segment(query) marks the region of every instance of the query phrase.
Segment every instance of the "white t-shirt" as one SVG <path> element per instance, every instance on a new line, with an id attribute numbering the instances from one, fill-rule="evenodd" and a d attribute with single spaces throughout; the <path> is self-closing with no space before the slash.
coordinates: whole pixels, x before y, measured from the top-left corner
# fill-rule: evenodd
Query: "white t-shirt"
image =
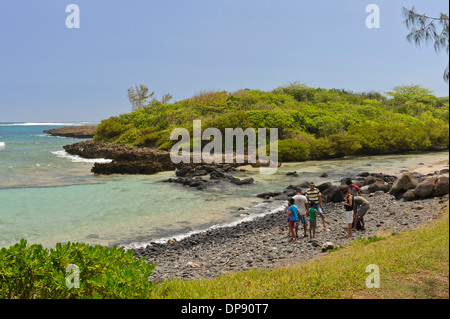
<path id="1" fill-rule="evenodd" d="M 302 215 L 306 215 L 306 211 L 305 204 L 307 204 L 307 198 L 303 195 L 295 195 L 294 197 L 293 195 L 294 203 L 298 208 L 300 214 Z"/>

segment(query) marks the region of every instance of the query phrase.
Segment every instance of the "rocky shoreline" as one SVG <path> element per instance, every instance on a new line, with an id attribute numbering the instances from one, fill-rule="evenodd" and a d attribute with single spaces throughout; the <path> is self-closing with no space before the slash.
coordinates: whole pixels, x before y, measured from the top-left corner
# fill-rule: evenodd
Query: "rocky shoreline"
<path id="1" fill-rule="evenodd" d="M 52 129 L 42 131 L 53 136 L 69 137 L 74 138 L 85 138 L 90 139 L 94 137 L 96 128 L 98 126 L 70 126 L 66 127 Z"/>
<path id="2" fill-rule="evenodd" d="M 194 164 L 192 158 L 192 153 L 190 163 L 173 163 L 170 152 L 149 147 L 142 147 L 112 144 L 93 140 L 88 140 L 68 145 L 63 147 L 66 152 L 70 154 L 92 159 L 99 158 L 113 159 L 111 163 L 95 163 L 91 171 L 96 174 L 153 174 L 164 171 L 171 171 L 188 167 L 192 170 L 204 171 L 216 167 L 220 168 L 225 167 L 237 167 L 245 164 L 246 158 L 244 158 L 244 163 L 229 163 L 231 164 L 213 163 L 210 164 L 203 162 L 199 164 Z M 196 176 L 190 172 L 186 172 L 186 177 L 190 179 L 192 177 L 200 177 L 201 172 L 197 172 Z M 220 178 L 225 177 L 224 171 L 215 169 L 215 174 Z M 259 163 L 255 163 L 251 166 L 262 166 L 265 164 Z M 200 165 L 205 165 L 205 168 L 196 168 Z M 207 171 L 204 175 L 211 173 L 211 171 Z"/>
<path id="3" fill-rule="evenodd" d="M 72 155 L 77 155 L 86 158 L 104 158 L 114 160 L 110 163 L 95 163 L 91 171 L 96 174 L 152 174 L 164 171 L 174 170 L 185 165 L 183 164 L 174 164 L 170 157 L 170 153 L 152 148 L 136 147 L 106 143 L 92 140 L 88 140 L 77 143 L 63 146 L 66 152 Z"/>
<path id="4" fill-rule="evenodd" d="M 191 279 L 210 278 L 234 271 L 248 270 L 254 268 L 265 269 L 304 262 L 318 256 L 325 254 L 327 249 L 342 246 L 359 237 L 365 237 L 394 235 L 411 230 L 428 221 L 439 217 L 448 203 L 448 170 L 425 176 L 418 174 L 404 174 L 401 178 L 390 177 L 392 185 L 389 189 L 384 184 L 379 183 L 384 189 L 369 193 L 369 186 L 377 181 L 377 174 L 362 176 L 355 183 L 362 183 L 362 179 L 370 181 L 369 176 L 376 181 L 362 186 L 371 207 L 365 218 L 366 230 L 355 232 L 353 238 L 344 238 L 347 229 L 344 210 L 340 201 L 328 200 L 324 203 L 324 212 L 328 229 L 324 230 L 319 219 L 316 238 L 312 240 L 308 237 L 302 238 L 294 245 L 287 236 L 287 225 L 283 210 L 250 220 L 231 227 L 225 227 L 208 230 L 180 240 L 171 239 L 165 243 L 151 243 L 143 248 L 132 248 L 136 257 L 145 257 L 148 262 L 157 264 L 150 279 L 158 282 L 171 278 Z M 404 194 L 411 189 L 416 190 L 420 184 L 439 179 L 447 180 L 446 194 L 434 196 L 436 188 L 431 189 L 429 196 L 405 200 L 399 193 Z M 294 186 L 290 185 L 283 191 L 264 195 L 267 201 L 279 201 L 281 206 L 286 203 L 285 196 L 292 196 Z M 401 183 L 405 175 L 417 182 L 406 186 Z M 327 189 L 335 187 L 340 193 L 340 186 L 328 185 Z M 397 190 L 397 194 L 390 194 L 391 189 Z M 299 227 L 299 234 L 303 235 L 302 227 Z"/>

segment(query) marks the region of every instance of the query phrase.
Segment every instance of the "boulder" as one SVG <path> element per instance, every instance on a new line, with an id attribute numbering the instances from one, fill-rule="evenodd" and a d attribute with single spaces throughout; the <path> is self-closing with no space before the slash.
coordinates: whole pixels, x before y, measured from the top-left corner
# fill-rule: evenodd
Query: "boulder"
<path id="1" fill-rule="evenodd" d="M 288 200 L 290 197 L 285 193 L 278 195 L 273 198 L 276 200 Z"/>
<path id="2" fill-rule="evenodd" d="M 303 182 L 297 186 L 301 187 L 299 188 L 309 188 L 310 186 L 310 182 L 305 182 L 307 181 Z"/>
<path id="3" fill-rule="evenodd" d="M 365 178 L 364 181 L 364 185 L 369 185 L 376 182 L 376 181 L 380 179 L 380 178 L 373 176 L 369 176 Z"/>
<path id="4" fill-rule="evenodd" d="M 216 170 L 214 170 L 214 171 L 210 173 L 210 179 L 217 179 L 225 177 L 225 175 L 222 171 Z"/>
<path id="5" fill-rule="evenodd" d="M 254 180 L 253 178 L 248 178 L 241 180 L 239 178 L 231 177 L 229 181 L 234 184 L 237 185 L 253 184 Z"/>
<path id="6" fill-rule="evenodd" d="M 410 173 L 405 173 L 398 179 L 394 182 L 389 192 L 389 194 L 393 195 L 394 196 L 398 199 L 407 191 L 411 189 L 415 189 L 418 185 L 418 183 L 414 176 Z"/>
<path id="7" fill-rule="evenodd" d="M 413 201 L 417 199 L 415 194 L 415 190 L 413 189 L 411 189 L 407 191 L 403 194 L 403 200 L 406 201 Z"/>
<path id="8" fill-rule="evenodd" d="M 390 191 L 392 185 L 391 185 L 387 183 L 382 179 L 377 178 L 375 182 L 368 185 L 368 191 L 371 193 L 373 193 L 380 190 L 384 191 L 385 193 Z"/>
<path id="9" fill-rule="evenodd" d="M 358 176 L 363 177 L 367 177 L 371 174 L 368 172 L 363 172 L 359 174 L 358 175 Z"/>
<path id="10" fill-rule="evenodd" d="M 277 196 L 282 194 L 282 192 L 266 192 L 262 193 L 255 195 L 260 198 L 272 197 Z"/>
<path id="11" fill-rule="evenodd" d="M 439 176 L 436 183 L 433 193 L 434 196 L 439 197 L 449 194 L 449 177 L 447 176 Z"/>
<path id="12" fill-rule="evenodd" d="M 432 177 L 426 179 L 418 185 L 416 189 L 415 190 L 415 195 L 417 198 L 424 199 L 433 196 L 433 192 L 437 181 L 437 177 Z"/>
<path id="13" fill-rule="evenodd" d="M 360 187 L 360 190 L 362 194 L 370 194 L 371 192 L 369 190 L 369 185 L 365 185 L 367 186 Z"/>
<path id="14" fill-rule="evenodd" d="M 353 184 L 359 187 L 360 189 L 363 185 L 364 187 L 364 181 L 362 180 L 356 180 L 352 182 L 354 183 Z"/>
<path id="15" fill-rule="evenodd" d="M 398 178 L 396 176 L 390 175 L 384 175 L 383 180 L 384 178 L 384 181 L 388 183 L 392 183 L 393 184 Z"/>
<path id="16" fill-rule="evenodd" d="M 288 188 L 284 190 L 283 189 L 283 193 L 290 197 L 295 196 L 297 194 L 296 190 Z"/>
<path id="17" fill-rule="evenodd" d="M 327 242 L 323 244 L 322 247 L 322 252 L 324 252 L 328 250 L 333 249 L 335 246 L 335 244 L 331 242 Z"/>
<path id="18" fill-rule="evenodd" d="M 188 176 L 192 173 L 192 169 L 188 166 L 187 166 L 176 170 L 175 175 L 178 177 L 183 177 Z"/>
<path id="19" fill-rule="evenodd" d="M 324 195 L 326 199 L 327 202 L 339 203 L 343 201 L 344 201 L 344 196 L 342 191 L 338 188 L 334 186 L 326 190 L 326 195 L 324 192 Z"/>
<path id="20" fill-rule="evenodd" d="M 247 184 L 253 184 L 254 180 L 253 178 L 247 178 L 242 180 L 241 181 L 241 185 L 244 184 L 244 185 Z"/>
<path id="21" fill-rule="evenodd" d="M 303 184 L 297 185 L 293 185 L 291 184 L 287 186 L 286 189 L 296 190 L 297 188 L 301 188 L 301 185 Z"/>
<path id="22" fill-rule="evenodd" d="M 317 186 L 317 187 L 321 193 L 322 192 L 323 192 L 328 188 L 332 186 L 332 183 L 330 182 L 325 182 L 327 183 L 323 183 Z"/>
<path id="23" fill-rule="evenodd" d="M 415 195 L 417 198 L 424 199 L 430 197 L 440 197 L 445 195 L 449 193 L 449 177 L 445 176 L 435 176 L 426 179 L 418 185 L 415 191 Z"/>

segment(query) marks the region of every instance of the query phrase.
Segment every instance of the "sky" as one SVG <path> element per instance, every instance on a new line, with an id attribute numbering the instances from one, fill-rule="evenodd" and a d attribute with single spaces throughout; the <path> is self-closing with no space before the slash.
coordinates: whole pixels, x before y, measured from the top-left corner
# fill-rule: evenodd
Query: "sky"
<path id="1" fill-rule="evenodd" d="M 426 0 L 409 1 L 401 0 L 323 0 L 313 1 L 291 0 L 143 0 L 114 1 L 98 0 L 1 0 L 0 8 L 0 122 L 55 122 L 98 121 L 132 111 L 127 95 L 127 89 L 138 84 L 146 85 L 158 98 L 167 93 L 173 96 L 172 102 L 184 99 L 206 90 L 223 90 L 230 92 L 247 88 L 268 91 L 297 81 L 311 87 L 347 89 L 356 92 L 376 91 L 383 94 L 399 85 L 420 85 L 432 91 L 438 96 L 448 96 L 449 86 L 443 80 L 442 75 L 448 63 L 448 55 L 443 51 L 437 54 L 431 45 L 417 47 L 406 40 L 408 30 L 403 22 L 401 7 L 415 7 L 418 12 L 434 16 L 449 12 L 448 1 Z M 366 19 L 374 12 L 366 12 L 366 6 L 376 4 L 379 9 L 379 28 L 367 28 Z M 73 11 L 66 12 L 66 6 L 76 4 L 79 9 L 79 28 L 67 28 L 66 21 Z"/>

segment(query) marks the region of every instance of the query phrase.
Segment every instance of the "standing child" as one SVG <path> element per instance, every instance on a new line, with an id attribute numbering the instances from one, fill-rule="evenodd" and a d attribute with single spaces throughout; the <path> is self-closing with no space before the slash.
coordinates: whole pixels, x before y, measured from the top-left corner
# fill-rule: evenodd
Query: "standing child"
<path id="1" fill-rule="evenodd" d="M 287 217 L 288 234 L 288 237 L 292 237 L 294 235 L 291 233 L 291 229 L 289 225 L 290 225 L 290 217 L 289 206 L 288 209 L 287 208 L 285 215 L 284 213 L 284 217 Z"/>
<path id="2" fill-rule="evenodd" d="M 294 243 L 297 243 L 298 237 L 298 220 L 299 212 L 298 208 L 295 204 L 294 205 L 295 201 L 292 197 L 289 200 L 289 210 L 288 208 L 289 216 L 289 232 L 294 238 Z"/>
<path id="3" fill-rule="evenodd" d="M 315 208 L 315 204 L 311 203 L 308 212 L 310 226 L 309 229 L 310 238 L 315 238 L 316 222 L 317 213 L 318 213 L 317 209 Z"/>
<path id="4" fill-rule="evenodd" d="M 353 195 L 351 195 L 349 191 L 345 190 L 344 193 L 345 201 L 341 202 L 344 206 L 345 207 L 346 219 L 348 226 L 348 233 L 343 237 L 352 237 L 352 230 L 353 218 L 354 202 Z"/>

